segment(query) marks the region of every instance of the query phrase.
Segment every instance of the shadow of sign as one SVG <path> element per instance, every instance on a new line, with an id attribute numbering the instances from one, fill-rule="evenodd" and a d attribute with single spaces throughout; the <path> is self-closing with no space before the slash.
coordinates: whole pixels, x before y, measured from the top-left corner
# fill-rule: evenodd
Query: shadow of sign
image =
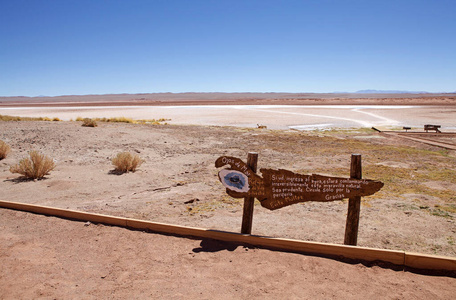
<path id="1" fill-rule="evenodd" d="M 236 250 L 239 245 L 233 243 L 216 240 L 210 239 L 203 239 L 200 244 L 200 248 L 194 248 L 192 251 L 196 253 L 203 252 L 217 252 L 226 250 L 231 251 L 232 251 Z"/>

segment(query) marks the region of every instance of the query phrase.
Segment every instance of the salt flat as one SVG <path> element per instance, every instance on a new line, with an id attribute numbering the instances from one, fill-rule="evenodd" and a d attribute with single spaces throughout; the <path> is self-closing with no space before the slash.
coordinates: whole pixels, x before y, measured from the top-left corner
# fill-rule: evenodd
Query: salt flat
<path id="1" fill-rule="evenodd" d="M 0 114 L 27 117 L 44 117 L 59 118 L 63 120 L 68 120 L 83 117 L 93 118 L 100 117 L 123 117 L 137 119 L 158 119 L 163 118 L 170 119 L 169 124 L 195 125 L 235 126 L 242 127 L 255 127 L 259 124 L 264 125 L 271 129 L 291 129 L 306 130 L 330 128 L 344 128 L 382 126 L 390 127 L 399 126 L 409 126 L 421 128 L 425 124 L 440 124 L 443 130 L 450 130 L 455 128 L 456 124 L 455 117 L 456 109 L 452 106 L 424 106 L 402 105 L 197 105 L 195 106 L 100 106 L 38 107 L 0 107 Z"/>

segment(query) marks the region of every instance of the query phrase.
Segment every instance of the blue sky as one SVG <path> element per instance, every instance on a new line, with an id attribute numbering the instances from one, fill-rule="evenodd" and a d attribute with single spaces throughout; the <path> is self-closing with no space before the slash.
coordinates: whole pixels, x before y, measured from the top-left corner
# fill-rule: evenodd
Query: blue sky
<path id="1" fill-rule="evenodd" d="M 184 92 L 316 92 L 353 91 L 366 89 L 456 92 L 456 0 L 431 0 L 426 1 L 384 0 L 380 1 L 358 0 L 261 1 L 185 0 L 127 1 L 67 0 L 43 1 L 0 0 L 0 96 L 21 96 L 123 93 Z"/>

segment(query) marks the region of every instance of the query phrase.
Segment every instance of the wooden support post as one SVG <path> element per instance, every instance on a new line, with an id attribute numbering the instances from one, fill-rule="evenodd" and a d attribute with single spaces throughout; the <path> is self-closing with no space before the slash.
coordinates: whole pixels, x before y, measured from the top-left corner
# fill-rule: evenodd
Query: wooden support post
<path id="1" fill-rule="evenodd" d="M 253 215 L 254 205 L 254 197 L 245 197 L 244 199 L 243 214 L 241 230 L 242 235 L 243 234 L 251 234 L 252 226 Z M 255 174 L 257 171 L 258 153 L 250 152 L 248 153 L 247 164 L 248 166 Z"/>
<path id="2" fill-rule="evenodd" d="M 361 198 L 360 196 L 356 196 L 352 198 L 349 198 L 348 209 L 345 232 L 344 244 L 356 246 L 357 242 L 359 221 Z M 350 178 L 355 179 L 362 179 L 362 173 L 361 154 L 352 154 L 351 161 Z"/>

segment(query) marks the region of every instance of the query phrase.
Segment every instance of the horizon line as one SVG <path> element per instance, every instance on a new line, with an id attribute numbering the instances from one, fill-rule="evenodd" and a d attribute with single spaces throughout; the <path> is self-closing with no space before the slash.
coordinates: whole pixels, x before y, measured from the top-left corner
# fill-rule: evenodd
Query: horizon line
<path id="1" fill-rule="evenodd" d="M 364 90 L 360 90 L 352 92 L 337 91 L 331 92 L 286 92 L 282 91 L 278 92 L 249 92 L 245 91 L 241 92 L 148 92 L 126 93 L 99 93 L 77 94 L 47 95 L 28 96 L 22 95 L 8 96 L 0 95 L 0 98 L 45 98 L 60 97 L 83 96 L 94 96 L 117 95 L 139 95 L 162 94 L 456 94 L 456 91 L 449 92 L 445 91 L 441 92 L 416 91 L 398 90 L 381 90 L 368 89 Z"/>

